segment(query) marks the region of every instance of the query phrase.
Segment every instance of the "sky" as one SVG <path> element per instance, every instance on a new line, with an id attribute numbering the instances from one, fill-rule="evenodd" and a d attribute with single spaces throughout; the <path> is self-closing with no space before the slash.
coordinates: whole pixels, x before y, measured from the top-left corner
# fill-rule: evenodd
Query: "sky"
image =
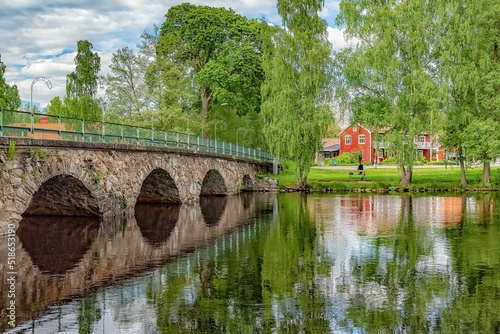
<path id="1" fill-rule="evenodd" d="M 74 71 L 75 67 L 76 43 L 80 40 L 89 40 L 93 46 L 93 51 L 98 53 L 101 58 L 101 75 L 108 75 L 112 54 L 121 48 L 129 47 L 135 50 L 140 42 L 140 35 L 145 31 L 152 31 L 154 23 L 159 26 L 164 22 L 164 16 L 170 7 L 185 2 L 201 5 L 231 8 L 237 13 L 250 18 L 263 18 L 272 24 L 281 25 L 281 19 L 277 13 L 275 0 L 143 0 L 0 0 L 0 53 L 2 62 L 6 65 L 5 78 L 8 84 L 17 84 L 22 100 L 37 103 L 44 108 L 54 96 L 60 96 L 63 100 L 65 93 L 66 75 Z M 339 1 L 326 0 L 324 9 L 321 15 L 329 24 L 329 39 L 336 51 L 346 45 L 341 31 L 334 27 L 334 18 L 338 13 Z M 43 81 L 32 82 L 39 77 L 46 77 L 53 86 L 50 90 Z"/>

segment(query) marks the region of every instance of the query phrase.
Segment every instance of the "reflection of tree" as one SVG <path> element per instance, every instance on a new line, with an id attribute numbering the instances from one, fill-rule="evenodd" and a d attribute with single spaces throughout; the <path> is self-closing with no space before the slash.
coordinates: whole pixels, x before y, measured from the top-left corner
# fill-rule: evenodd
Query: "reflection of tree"
<path id="1" fill-rule="evenodd" d="M 425 229 L 417 229 L 414 223 L 412 201 L 412 196 L 402 196 L 401 219 L 397 227 L 395 236 L 388 237 L 379 237 L 373 240 L 371 255 L 356 261 L 352 275 L 354 276 L 350 283 L 355 286 L 348 287 L 353 291 L 347 312 L 350 319 L 356 327 L 364 328 L 367 333 L 402 332 L 414 333 L 429 332 L 432 326 L 427 313 L 431 304 L 440 298 L 445 298 L 449 287 L 449 278 L 446 273 L 440 273 L 427 270 L 422 263 L 422 259 L 431 256 L 433 247 L 432 236 L 427 233 Z"/>
<path id="2" fill-rule="evenodd" d="M 83 298 L 80 302 L 78 313 L 78 329 L 79 327 L 78 334 L 88 334 L 93 332 L 93 325 L 101 319 L 101 309 L 97 305 L 95 296 Z"/>
<path id="3" fill-rule="evenodd" d="M 281 198 L 279 221 L 271 230 L 264 247 L 262 270 L 262 276 L 265 328 L 278 328 L 278 332 L 291 332 L 324 333 L 329 332 L 329 322 L 324 309 L 325 301 L 316 282 L 317 276 L 328 271 L 324 263 L 319 261 L 317 256 L 316 241 L 317 237 L 315 223 L 310 221 L 305 197 L 296 198 Z"/>
<path id="4" fill-rule="evenodd" d="M 154 287 L 160 285 L 160 280 L 148 282 L 147 293 L 149 302 L 156 304 L 159 329 L 161 333 L 229 333 L 270 332 L 277 327 L 279 332 L 285 331 L 315 333 L 324 333 L 329 331 L 329 324 L 324 311 L 325 303 L 316 280 L 318 274 L 329 272 L 317 258 L 315 225 L 309 221 L 305 200 L 287 196 L 283 201 L 281 220 L 276 225 L 260 224 L 258 229 L 252 229 L 252 236 L 246 231 L 244 240 L 241 231 L 233 233 L 224 243 L 233 245 L 218 251 L 217 257 L 212 256 L 194 266 L 186 266 L 187 272 L 168 278 L 163 288 Z M 276 319 L 273 312 L 275 305 L 279 305 L 279 315 Z"/>
<path id="5" fill-rule="evenodd" d="M 487 195 L 478 200 L 479 216 L 483 218 L 478 222 L 467 219 L 463 220 L 460 228 L 448 230 L 446 234 L 450 243 L 454 262 L 453 270 L 457 272 L 459 278 L 456 282 L 456 287 L 453 291 L 452 300 L 448 303 L 448 307 L 443 311 L 439 325 L 439 331 L 443 333 L 500 333 L 500 218 L 500 213 L 498 209 L 500 205 L 500 196 Z"/>

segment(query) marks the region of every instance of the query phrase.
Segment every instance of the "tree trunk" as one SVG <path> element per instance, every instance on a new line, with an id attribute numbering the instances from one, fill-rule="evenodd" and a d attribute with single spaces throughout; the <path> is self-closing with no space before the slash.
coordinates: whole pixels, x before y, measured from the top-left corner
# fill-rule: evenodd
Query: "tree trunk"
<path id="1" fill-rule="evenodd" d="M 298 188 L 301 189 L 306 189 L 307 183 L 307 176 L 306 176 L 300 180 L 298 184 Z"/>
<path id="2" fill-rule="evenodd" d="M 412 170 L 410 167 L 406 166 L 402 166 L 401 169 L 401 185 L 405 187 L 409 186 L 409 185 L 412 181 Z"/>
<path id="3" fill-rule="evenodd" d="M 483 177 L 482 177 L 484 185 L 488 187 L 490 186 L 490 162 L 489 160 L 485 160 L 483 163 Z"/>
<path id="4" fill-rule="evenodd" d="M 461 185 L 465 187 L 466 186 L 467 186 L 466 174 L 465 165 L 465 158 L 463 155 L 463 151 L 461 147 L 460 147 L 458 151 L 458 156 L 460 165 L 461 173 Z"/>
<path id="5" fill-rule="evenodd" d="M 208 130 L 206 126 L 205 126 L 208 122 L 208 109 L 211 98 L 211 94 L 208 94 L 207 89 L 204 85 L 200 87 L 201 91 L 201 97 L 202 107 L 201 111 L 202 127 L 202 136 L 204 137 L 208 137 Z"/>

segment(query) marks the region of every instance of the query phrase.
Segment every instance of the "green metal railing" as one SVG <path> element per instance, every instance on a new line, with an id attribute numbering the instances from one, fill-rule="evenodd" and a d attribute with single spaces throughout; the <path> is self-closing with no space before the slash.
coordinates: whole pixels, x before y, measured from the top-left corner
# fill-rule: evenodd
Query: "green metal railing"
<path id="1" fill-rule="evenodd" d="M 17 137 L 39 139 L 48 139 L 85 142 L 119 143 L 161 147 L 173 147 L 203 152 L 220 154 L 270 162 L 274 162 L 274 156 L 266 152 L 222 141 L 179 132 L 159 130 L 145 127 L 91 120 L 87 120 L 61 116 L 0 109 L 0 136 Z"/>

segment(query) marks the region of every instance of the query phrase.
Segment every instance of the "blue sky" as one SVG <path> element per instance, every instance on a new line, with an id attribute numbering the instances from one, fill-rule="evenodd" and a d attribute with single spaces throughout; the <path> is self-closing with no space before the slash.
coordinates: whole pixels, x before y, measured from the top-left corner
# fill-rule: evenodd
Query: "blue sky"
<path id="1" fill-rule="evenodd" d="M 94 45 L 93 50 L 99 53 L 101 60 L 101 75 L 107 75 L 112 54 L 121 48 L 127 46 L 135 49 L 140 40 L 141 33 L 152 28 L 153 24 L 161 25 L 164 20 L 164 16 L 171 6 L 186 2 L 201 5 L 231 8 L 236 12 L 251 18 L 263 18 L 274 24 L 280 24 L 281 20 L 277 13 L 275 0 L 218 0 L 208 1 L 196 0 L 192 1 L 180 0 L 15 0 L 0 0 L 0 35 L 2 39 L 0 46 L 0 53 L 3 63 L 7 66 L 5 77 L 8 83 L 17 84 L 22 99 L 29 102 L 31 95 L 31 82 L 40 75 L 46 77 L 52 82 L 52 89 L 48 89 L 43 83 L 37 83 L 33 88 L 33 102 L 39 102 L 43 108 L 55 96 L 64 97 L 66 75 L 74 70 L 74 60 L 77 41 L 87 39 Z M 333 28 L 335 16 L 338 12 L 339 1 L 327 1 L 322 15 L 329 23 L 329 38 L 335 50 L 345 46 L 341 31 Z"/>

